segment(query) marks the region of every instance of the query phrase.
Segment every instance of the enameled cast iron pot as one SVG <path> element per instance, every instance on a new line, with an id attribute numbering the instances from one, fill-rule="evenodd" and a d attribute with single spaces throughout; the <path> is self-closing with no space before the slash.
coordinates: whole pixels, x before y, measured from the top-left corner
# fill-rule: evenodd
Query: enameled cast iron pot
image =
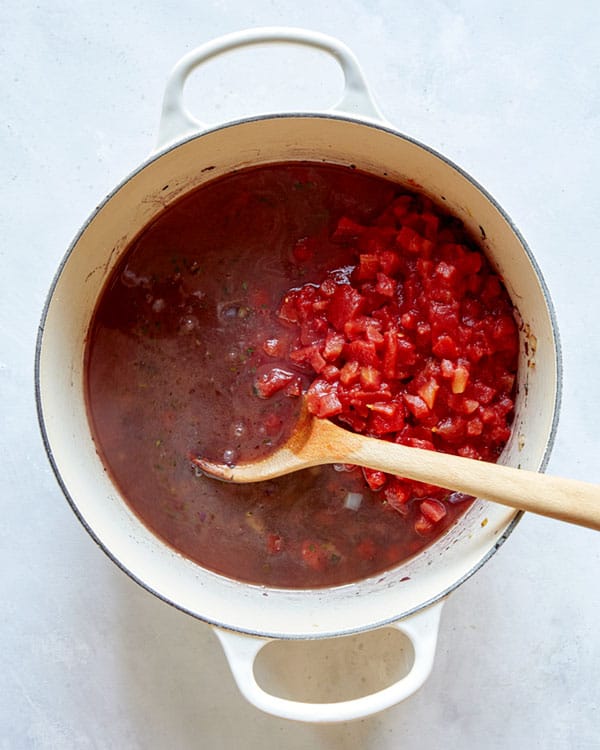
<path id="1" fill-rule="evenodd" d="M 359 583 L 317 590 L 272 589 L 238 582 L 201 568 L 159 540 L 137 519 L 108 477 L 91 438 L 84 399 L 83 378 L 84 348 L 90 320 L 104 283 L 131 239 L 169 204 L 205 182 L 250 165 L 296 160 L 321 161 L 344 165 L 418 187 L 460 217 L 481 243 L 504 281 L 517 310 L 521 339 L 520 372 L 513 433 L 500 461 L 532 470 L 545 468 L 556 425 L 560 385 L 560 361 L 557 332 L 548 293 L 531 253 L 506 214 L 474 180 L 440 154 L 394 130 L 383 118 L 372 100 L 356 58 L 341 42 L 321 34 L 295 29 L 253 29 L 223 37 L 186 55 L 173 70 L 166 87 L 158 150 L 108 196 L 86 223 L 67 252 L 49 294 L 39 332 L 36 361 L 36 389 L 39 419 L 48 455 L 64 493 L 86 529 L 110 557 L 137 582 L 168 603 L 215 626 L 241 692 L 260 709 L 279 716 L 303 721 L 341 721 L 369 715 L 402 700 L 421 686 L 432 668 L 441 607 L 445 597 L 479 568 L 505 540 L 520 516 L 513 510 L 478 499 L 460 521 L 430 547 L 395 569 Z M 345 78 L 344 98 L 330 111 L 259 116 L 207 128 L 189 114 L 181 101 L 186 78 L 196 66 L 223 52 L 264 41 L 307 45 L 327 52 L 339 62 Z M 411 639 L 415 661 L 409 674 L 387 688 L 355 700 L 318 704 L 291 701 L 266 693 L 255 681 L 253 667 L 255 656 L 270 639 L 313 639 L 357 633 L 387 625 L 397 627 Z"/>

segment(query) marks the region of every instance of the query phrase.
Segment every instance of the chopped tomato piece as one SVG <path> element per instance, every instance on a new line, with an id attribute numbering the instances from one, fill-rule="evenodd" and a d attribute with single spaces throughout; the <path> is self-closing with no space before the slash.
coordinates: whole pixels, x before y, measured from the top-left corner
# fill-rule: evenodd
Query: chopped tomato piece
<path id="1" fill-rule="evenodd" d="M 421 536 L 426 536 L 430 534 L 433 530 L 435 528 L 435 524 L 431 520 L 421 513 L 420 513 L 415 521 L 414 526 L 416 533 Z"/>
<path id="2" fill-rule="evenodd" d="M 361 254 L 359 257 L 359 263 L 355 270 L 355 278 L 358 280 L 375 279 L 379 270 L 380 265 L 378 256 L 375 254 Z"/>
<path id="3" fill-rule="evenodd" d="M 334 392 L 329 392 L 321 394 L 317 397 L 309 398 L 309 394 L 307 394 L 307 404 L 309 411 L 319 418 L 327 418 L 339 414 L 343 409 L 342 405 L 336 393 Z"/>
<path id="4" fill-rule="evenodd" d="M 379 253 L 379 264 L 382 272 L 390 277 L 394 277 L 400 269 L 401 262 L 398 253 L 392 250 L 384 250 Z"/>
<path id="5" fill-rule="evenodd" d="M 393 297 L 395 293 L 396 289 L 396 281 L 387 275 L 383 273 L 377 273 L 377 278 L 376 291 L 383 296 L 389 297 Z"/>
<path id="6" fill-rule="evenodd" d="M 337 331 L 343 331 L 345 322 L 353 319 L 360 313 L 364 306 L 364 299 L 360 293 L 347 284 L 339 284 L 331 297 L 331 301 L 327 313 L 327 317 L 329 321 Z"/>
<path id="7" fill-rule="evenodd" d="M 371 342 L 362 340 L 354 340 L 345 346 L 345 350 L 347 350 L 348 359 L 354 359 L 362 365 L 367 366 L 379 367 L 380 364 L 375 345 Z"/>
<path id="8" fill-rule="evenodd" d="M 370 469 L 364 466 L 362 470 L 365 479 L 370 489 L 375 491 L 379 490 L 385 485 L 387 478 L 385 473 L 377 470 Z"/>
<path id="9" fill-rule="evenodd" d="M 407 504 L 410 499 L 412 492 L 409 484 L 401 481 L 397 479 L 393 479 L 384 490 L 385 499 L 392 508 L 405 516 L 408 512 L 408 508 Z"/>
<path id="10" fill-rule="evenodd" d="M 364 227 L 348 217 L 341 217 L 338 222 L 337 226 L 332 236 L 332 241 L 337 242 L 341 242 L 355 239 L 361 236 L 364 231 Z"/>
<path id="11" fill-rule="evenodd" d="M 269 356 L 282 358 L 285 352 L 285 345 L 280 339 L 276 338 L 268 338 L 263 343 L 263 351 Z"/>
<path id="12" fill-rule="evenodd" d="M 340 371 L 340 383 L 345 386 L 350 386 L 358 382 L 360 378 L 360 364 L 355 360 L 350 360 L 344 364 Z"/>
<path id="13" fill-rule="evenodd" d="M 324 358 L 329 362 L 335 361 L 341 354 L 344 346 L 345 340 L 343 335 L 336 333 L 332 331 L 328 331 L 322 353 Z"/>
<path id="14" fill-rule="evenodd" d="M 291 383 L 295 377 L 293 373 L 279 368 L 272 368 L 255 379 L 254 384 L 256 393 L 262 398 L 268 398 L 277 392 L 281 390 Z"/>
<path id="15" fill-rule="evenodd" d="M 405 225 L 401 229 L 398 233 L 396 240 L 397 245 L 402 249 L 411 254 L 421 254 L 425 257 L 428 257 L 435 244 L 430 240 L 426 239 L 413 229 Z"/>
<path id="16" fill-rule="evenodd" d="M 382 381 L 381 374 L 379 370 L 372 366 L 369 365 L 361 367 L 360 372 L 360 382 L 363 387 L 368 390 L 374 390 L 378 389 Z"/>
<path id="17" fill-rule="evenodd" d="M 446 516 L 447 512 L 445 505 L 441 502 L 434 499 L 429 498 L 420 502 L 420 510 L 423 515 L 432 522 L 436 523 L 443 519 Z"/>
<path id="18" fill-rule="evenodd" d="M 283 539 L 277 534 L 270 533 L 267 537 L 266 542 L 267 552 L 270 554 L 278 554 L 283 548 Z"/>
<path id="19" fill-rule="evenodd" d="M 404 427 L 405 421 L 404 410 L 402 404 L 397 401 L 389 402 L 377 402 L 369 404 L 370 414 L 368 424 L 368 429 L 370 433 L 379 436 L 391 433 L 397 433 Z"/>
<path id="20" fill-rule="evenodd" d="M 418 419 L 420 419 L 428 415 L 430 411 L 425 401 L 420 396 L 404 393 L 403 398 L 409 411 Z"/>
<path id="21" fill-rule="evenodd" d="M 432 352 L 438 357 L 451 360 L 456 359 L 458 355 L 458 351 L 456 343 L 450 334 L 441 334 L 432 347 Z"/>

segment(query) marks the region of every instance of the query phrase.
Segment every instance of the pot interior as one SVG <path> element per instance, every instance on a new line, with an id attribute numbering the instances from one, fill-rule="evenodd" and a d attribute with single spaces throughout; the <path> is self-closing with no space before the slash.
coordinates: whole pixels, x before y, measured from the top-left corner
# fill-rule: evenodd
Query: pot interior
<path id="1" fill-rule="evenodd" d="M 48 302 L 38 348 L 38 405 L 43 433 L 55 472 L 77 515 L 106 552 L 135 579 L 158 596 L 201 619 L 239 631 L 277 637 L 322 637 L 354 632 L 393 621 L 443 596 L 467 577 L 504 541 L 519 514 L 513 510 L 478 499 L 460 521 L 425 551 L 388 572 L 356 584 L 316 590 L 275 589 L 239 583 L 201 568 L 160 541 L 141 523 L 116 490 L 97 455 L 88 424 L 83 387 L 83 358 L 87 331 L 99 293 L 123 251 L 140 230 L 169 204 L 206 181 L 251 165 L 296 160 L 318 161 L 351 166 L 423 191 L 460 218 L 480 242 L 503 279 L 516 308 L 521 330 L 520 372 L 513 433 L 500 461 L 531 470 L 543 469 L 554 433 L 559 389 L 559 358 L 556 332 L 548 295 L 535 263 L 514 227 L 490 197 L 459 169 L 425 147 L 388 129 L 338 117 L 288 115 L 247 120 L 204 133 L 158 155 L 122 183 L 89 220 L 71 247 L 58 274 Z"/>

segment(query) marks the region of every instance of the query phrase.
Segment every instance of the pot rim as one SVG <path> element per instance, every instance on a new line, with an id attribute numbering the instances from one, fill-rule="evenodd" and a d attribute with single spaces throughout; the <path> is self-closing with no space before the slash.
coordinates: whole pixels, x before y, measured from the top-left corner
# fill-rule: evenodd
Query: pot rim
<path id="1" fill-rule="evenodd" d="M 457 172 L 482 194 L 500 214 L 517 238 L 536 274 L 549 314 L 555 351 L 556 385 L 553 408 L 553 417 L 539 469 L 542 473 L 548 464 L 557 433 L 562 397 L 563 364 L 560 337 L 554 306 L 542 272 L 528 244 L 508 214 L 488 191 L 466 171 L 437 150 L 379 120 L 331 112 L 297 112 L 292 111 L 249 116 L 210 126 L 200 132 L 188 135 L 157 150 L 121 180 L 105 197 L 88 216 L 72 240 L 55 273 L 44 302 L 36 340 L 34 367 L 34 385 L 37 417 L 44 447 L 56 479 L 71 508 L 92 539 L 108 557 L 115 564 L 134 581 L 157 598 L 194 618 L 223 629 L 252 636 L 289 640 L 314 640 L 359 633 L 390 625 L 442 600 L 476 573 L 504 543 L 525 513 L 519 510 L 493 545 L 471 569 L 435 596 L 406 611 L 360 627 L 328 633 L 308 634 L 275 634 L 237 627 L 213 620 L 188 609 L 159 592 L 132 572 L 115 556 L 87 522 L 64 482 L 47 433 L 42 404 L 40 377 L 41 357 L 46 319 L 58 283 L 63 271 L 80 239 L 99 212 L 124 186 L 151 164 L 180 146 L 211 133 L 254 122 L 283 119 L 318 119 L 343 121 L 379 130 L 404 140 L 436 157 Z M 323 587 L 323 591 L 339 587 Z M 243 586 L 253 586 L 248 583 L 240 582 Z"/>

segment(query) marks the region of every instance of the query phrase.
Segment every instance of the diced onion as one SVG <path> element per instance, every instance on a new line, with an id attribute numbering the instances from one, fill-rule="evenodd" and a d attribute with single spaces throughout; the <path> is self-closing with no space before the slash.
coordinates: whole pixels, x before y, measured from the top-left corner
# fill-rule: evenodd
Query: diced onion
<path id="1" fill-rule="evenodd" d="M 348 492 L 344 501 L 344 507 L 355 511 L 359 508 L 361 504 L 363 499 L 363 494 L 356 492 Z"/>

